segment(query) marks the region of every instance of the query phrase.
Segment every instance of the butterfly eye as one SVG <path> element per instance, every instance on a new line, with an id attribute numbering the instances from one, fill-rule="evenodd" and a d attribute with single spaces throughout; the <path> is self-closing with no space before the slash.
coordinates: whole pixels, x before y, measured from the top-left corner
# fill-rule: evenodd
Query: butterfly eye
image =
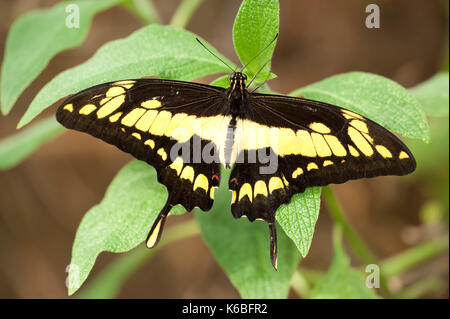
<path id="1" fill-rule="evenodd" d="M 245 80 L 247 80 L 247 78 L 246 74 L 242 73 L 242 78 Z"/>

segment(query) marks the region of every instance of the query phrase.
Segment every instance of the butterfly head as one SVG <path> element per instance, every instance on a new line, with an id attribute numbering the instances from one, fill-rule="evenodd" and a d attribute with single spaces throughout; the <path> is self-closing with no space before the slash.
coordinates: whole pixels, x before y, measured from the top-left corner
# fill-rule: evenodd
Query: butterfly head
<path id="1" fill-rule="evenodd" d="M 245 83 L 246 79 L 247 81 L 247 77 L 244 73 L 240 72 L 235 72 L 231 74 L 230 79 L 230 87 L 234 89 L 238 89 L 242 93 L 246 86 Z"/>

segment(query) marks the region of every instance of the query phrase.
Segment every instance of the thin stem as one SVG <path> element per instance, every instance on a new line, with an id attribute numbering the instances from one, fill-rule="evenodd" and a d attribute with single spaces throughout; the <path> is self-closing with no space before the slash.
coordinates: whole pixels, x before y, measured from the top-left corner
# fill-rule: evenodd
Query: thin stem
<path id="1" fill-rule="evenodd" d="M 434 277 L 426 278 L 411 285 L 395 295 L 395 298 L 404 299 L 414 299 L 418 298 L 427 294 L 437 293 L 441 292 L 445 289 L 444 284 L 441 279 Z"/>
<path id="2" fill-rule="evenodd" d="M 125 0 L 122 5 L 129 10 L 133 14 L 146 24 L 160 24 L 161 20 L 157 11 L 152 1 L 153 0 Z"/>
<path id="3" fill-rule="evenodd" d="M 153 249 L 149 250 L 144 245 L 140 245 L 136 248 L 129 252 L 120 256 L 94 279 L 82 289 L 76 298 L 113 298 L 117 296 L 125 281 L 140 267 L 151 258 L 163 247 L 181 239 L 187 238 L 200 233 L 198 226 L 194 218 L 190 220 L 173 226 L 167 229 L 159 245 Z"/>
<path id="4" fill-rule="evenodd" d="M 176 10 L 169 24 L 176 27 L 185 28 L 189 21 L 192 16 L 198 7 L 203 1 L 204 0 L 183 0 Z"/>
<path id="5" fill-rule="evenodd" d="M 385 277 L 389 278 L 400 274 L 430 259 L 447 252 L 449 248 L 449 239 L 448 234 L 446 235 L 429 241 L 409 249 L 397 255 L 383 261 L 380 266 Z"/>
<path id="6" fill-rule="evenodd" d="M 322 192 L 328 208 L 335 222 L 339 224 L 342 228 L 344 234 L 352 247 L 354 251 L 364 264 L 369 264 L 376 263 L 376 259 L 356 233 L 348 223 L 339 204 L 330 188 L 328 186 L 322 188 Z"/>
<path id="7" fill-rule="evenodd" d="M 300 270 L 297 269 L 292 279 L 291 284 L 292 289 L 293 289 L 300 298 L 308 298 L 311 289 L 310 285 L 308 281 Z"/>
<path id="8" fill-rule="evenodd" d="M 357 234 L 348 223 L 342 210 L 331 189 L 327 186 L 322 188 L 322 193 L 328 208 L 335 222 L 341 227 L 343 234 L 344 234 L 353 250 L 360 259 L 364 264 L 378 264 L 377 260 L 375 257 L 366 246 Z M 383 272 L 380 275 L 380 286 L 381 292 L 387 297 L 392 296 L 387 287 L 387 280 Z"/>

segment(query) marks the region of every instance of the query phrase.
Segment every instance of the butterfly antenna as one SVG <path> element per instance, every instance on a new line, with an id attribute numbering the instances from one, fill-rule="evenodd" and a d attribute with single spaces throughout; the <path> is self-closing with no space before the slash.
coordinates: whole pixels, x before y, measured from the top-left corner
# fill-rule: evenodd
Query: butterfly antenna
<path id="1" fill-rule="evenodd" d="M 196 39 L 202 46 L 204 48 L 211 54 L 219 60 L 225 65 L 234 73 L 235 71 L 225 62 L 219 57 L 215 54 L 209 49 L 196 37 Z"/>
<path id="2" fill-rule="evenodd" d="M 250 86 L 254 80 L 255 80 L 258 75 L 265 67 L 270 61 L 270 58 L 268 61 L 264 63 L 264 64 L 257 72 L 252 78 L 248 85 L 247 86 L 247 87 L 251 87 Z M 263 83 L 264 83 L 268 80 L 266 79 Z"/>
<path id="3" fill-rule="evenodd" d="M 277 38 L 279 34 L 277 33 L 271 42 L 265 47 L 255 56 L 248 62 L 242 67 L 241 72 L 253 61 L 265 51 Z"/>

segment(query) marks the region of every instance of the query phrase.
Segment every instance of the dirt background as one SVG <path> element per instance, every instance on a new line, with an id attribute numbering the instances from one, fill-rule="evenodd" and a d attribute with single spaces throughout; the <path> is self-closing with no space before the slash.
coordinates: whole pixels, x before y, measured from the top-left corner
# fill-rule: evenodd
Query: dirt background
<path id="1" fill-rule="evenodd" d="M 77 132 L 67 132 L 41 148 L 20 165 L 8 171 L 0 172 L 0 298 L 66 298 L 65 267 L 69 264 L 72 244 L 77 227 L 86 211 L 101 200 L 108 185 L 118 170 L 131 160 L 130 156 L 101 141 Z M 272 70 L 279 77 L 269 83 L 274 90 L 284 93 L 335 74 L 350 71 L 367 71 L 388 77 L 407 87 L 413 86 L 434 74 L 441 66 L 448 33 L 448 15 L 443 1 L 363 1 L 359 0 L 337 1 L 325 0 L 307 1 L 282 0 L 280 8 L 280 35 L 273 59 Z M 419 212 L 428 195 L 421 183 L 407 183 L 402 178 L 387 177 L 368 180 L 353 181 L 334 187 L 351 223 L 377 257 L 383 258 L 396 254 L 421 240 L 408 240 L 409 231 L 420 224 Z M 123 298 L 231 298 L 239 296 L 200 237 L 200 235 L 168 246 L 137 271 L 127 282 L 119 296 Z M 0 118 L 0 138 L 14 133 L 17 122 L 33 98 L 46 82 L 62 71 L 85 61 L 103 44 L 114 39 L 125 37 L 142 26 L 140 21 L 123 8 L 114 8 L 96 16 L 87 38 L 80 47 L 58 54 L 44 71 L 21 96 L 9 116 Z M 237 0 L 207 0 L 195 13 L 187 28 L 205 39 L 233 61 L 237 62 L 232 43 L 232 25 L 240 4 Z M 325 207 L 320 212 L 310 253 L 301 263 L 301 267 L 327 270 L 332 257 L 331 234 L 331 219 Z M 0 0 L 0 54 L 3 54 L 7 33 L 12 22 L 24 13 L 37 8 L 46 8 L 57 2 L 48 0 Z M 448 255 L 427 264 L 421 272 L 436 272 L 446 283 L 447 289 L 425 297 L 448 297 Z M 378 3 L 381 9 L 381 29 L 367 29 L 364 24 L 366 16 L 365 8 L 368 3 Z M 155 0 L 155 5 L 160 11 L 163 22 L 167 24 L 179 1 L 169 0 Z M 87 283 L 117 256 L 104 252 L 99 257 Z M 168 225 L 193 217 L 188 213 L 183 217 L 169 218 Z M 54 114 L 57 103 L 43 113 L 43 117 Z"/>

